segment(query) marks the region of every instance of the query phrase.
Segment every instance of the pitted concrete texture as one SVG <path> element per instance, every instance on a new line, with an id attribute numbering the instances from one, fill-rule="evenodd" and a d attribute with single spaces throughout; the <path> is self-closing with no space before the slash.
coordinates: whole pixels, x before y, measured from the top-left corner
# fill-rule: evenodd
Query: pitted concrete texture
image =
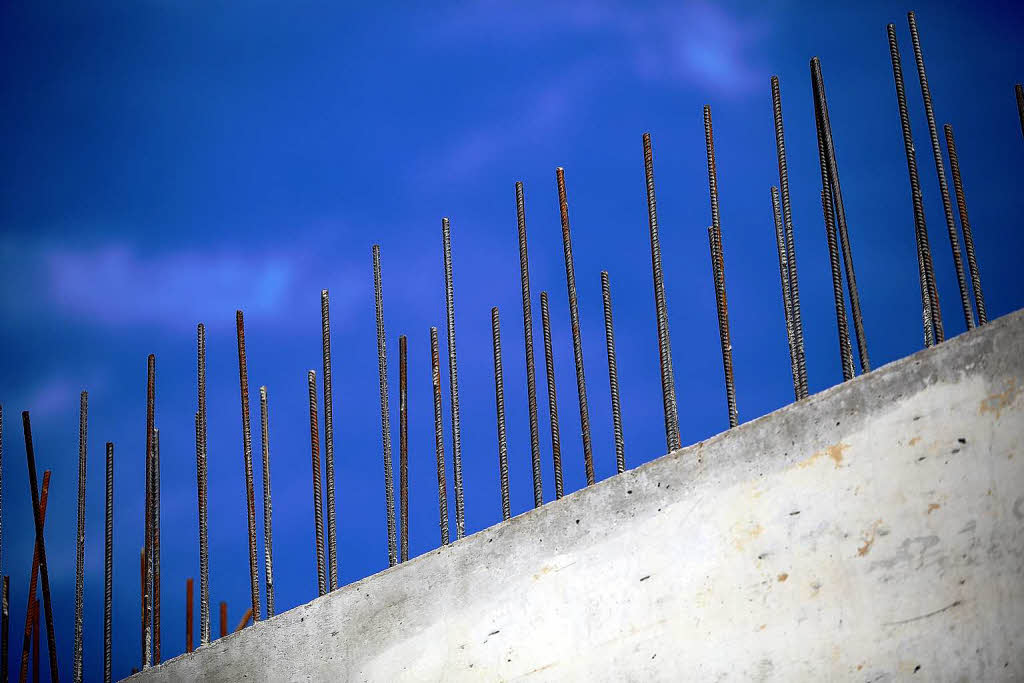
<path id="1" fill-rule="evenodd" d="M 916 680 L 943 681 L 1024 680 L 1024 314 L 1019 312 L 730 431 L 674 453 L 342 589 L 136 676 L 141 681 L 445 681 Z"/>

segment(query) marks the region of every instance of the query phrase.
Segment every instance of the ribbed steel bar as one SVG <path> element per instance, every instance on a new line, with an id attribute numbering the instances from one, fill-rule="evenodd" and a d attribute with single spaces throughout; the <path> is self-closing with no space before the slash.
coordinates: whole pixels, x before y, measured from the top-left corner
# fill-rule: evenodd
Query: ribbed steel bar
<path id="1" fill-rule="evenodd" d="M 272 511 L 271 481 L 269 435 L 268 395 L 266 385 L 259 388 L 260 400 L 262 463 L 263 505 L 264 521 L 264 542 L 265 586 L 267 606 L 267 619 L 273 617 L 275 613 L 275 595 L 273 579 Z"/>
<path id="2" fill-rule="evenodd" d="M 540 439 L 539 432 L 533 335 L 532 300 L 530 290 L 528 256 L 523 182 L 515 182 L 515 190 L 517 211 L 518 237 L 524 329 L 524 336 L 531 445 L 531 458 L 533 477 L 535 507 L 540 507 L 543 503 L 543 491 L 541 473 Z"/>
<path id="3" fill-rule="evenodd" d="M 929 131 L 949 238 L 965 321 L 968 330 L 974 328 L 974 320 L 970 302 L 952 205 L 937 129 L 930 90 L 928 83 L 915 15 L 912 10 L 908 15 L 908 21 Z"/>
<path id="4" fill-rule="evenodd" d="M 548 295 L 546 291 L 541 291 L 540 298 L 542 321 L 542 328 L 546 373 L 548 402 L 552 445 L 552 453 L 555 482 L 555 499 L 559 499 L 564 495 L 563 482 L 563 476 L 560 447 L 560 436 L 558 416 L 556 387 Z"/>
<path id="5" fill-rule="evenodd" d="M 802 399 L 800 380 L 800 373 L 796 358 L 794 331 L 792 319 L 792 304 L 789 283 L 788 253 L 782 215 L 780 209 L 779 191 L 777 187 L 771 186 L 771 197 L 780 271 L 781 286 L 790 359 L 793 379 L 795 400 Z"/>
<path id="6" fill-rule="evenodd" d="M 397 548 L 393 472 L 391 446 L 389 395 L 387 379 L 387 363 L 386 340 L 383 313 L 382 283 L 379 245 L 373 245 L 372 249 L 375 298 L 380 398 L 382 446 L 384 465 L 389 566 L 394 566 L 397 562 Z"/>
<path id="7" fill-rule="evenodd" d="M 557 167 L 556 172 L 556 180 L 560 211 L 570 318 L 577 383 L 584 461 L 587 484 L 592 485 L 595 481 L 589 413 L 585 379 L 583 354 L 571 239 L 567 200 L 563 167 Z"/>
<path id="8" fill-rule="evenodd" d="M 160 431 L 157 427 L 153 431 L 154 438 L 152 475 L 153 479 L 152 490 L 152 499 L 153 511 L 152 515 L 153 537 L 151 548 L 153 555 L 153 586 L 152 590 L 153 602 L 153 663 L 158 665 L 161 661 L 161 581 L 160 572 L 161 568 L 160 549 L 161 534 L 160 527 L 161 508 L 160 491 Z"/>
<path id="9" fill-rule="evenodd" d="M 236 313 L 236 327 L 238 351 L 243 445 L 243 459 L 247 509 L 250 581 L 250 590 L 254 622 L 260 620 L 260 603 L 257 552 L 256 519 L 251 434 L 249 393 L 244 331 L 243 312 L 239 309 Z"/>
<path id="10" fill-rule="evenodd" d="M 146 643 L 145 634 L 147 625 L 146 614 L 146 574 L 147 561 L 146 554 L 145 544 L 140 551 L 140 633 L 141 658 L 144 663 L 146 656 Z"/>
<path id="11" fill-rule="evenodd" d="M 952 126 L 947 123 L 944 127 L 944 132 L 953 180 L 955 194 L 963 235 L 975 305 L 979 325 L 983 325 L 988 322 L 974 246 L 973 237 L 968 214 L 956 146 Z"/>
<path id="12" fill-rule="evenodd" d="M 82 647 L 84 574 L 85 530 L 86 474 L 87 449 L 88 393 L 82 390 L 80 397 L 79 449 L 78 472 L 76 555 L 76 575 L 73 658 L 73 680 L 77 683 L 82 682 Z"/>
<path id="13" fill-rule="evenodd" d="M 193 650 L 193 631 L 194 627 L 193 620 L 193 579 L 190 577 L 186 579 L 186 603 L 185 638 L 186 642 L 185 649 L 186 653 L 191 653 Z"/>
<path id="14" fill-rule="evenodd" d="M 511 516 L 508 468 L 503 376 L 501 352 L 499 316 L 498 307 L 492 307 L 491 312 L 491 320 L 494 362 L 495 392 L 497 436 L 500 484 L 503 520 L 508 520 Z"/>
<path id="15" fill-rule="evenodd" d="M 50 586 L 45 547 L 44 529 L 38 484 L 29 412 L 25 411 L 22 413 L 26 453 L 35 527 L 36 546 L 38 550 L 39 566 L 39 575 L 43 597 L 43 604 L 47 634 L 47 646 L 49 658 L 51 682 L 57 683 L 59 677 Z"/>
<path id="16" fill-rule="evenodd" d="M 104 602 L 103 641 L 104 683 L 112 683 L 112 632 L 113 544 L 114 446 L 113 442 L 106 442 L 105 492 L 105 528 L 104 551 Z"/>
<path id="17" fill-rule="evenodd" d="M 39 601 L 35 600 L 32 605 L 32 643 L 33 665 L 33 683 L 39 683 L 41 674 L 40 655 L 41 650 L 40 627 L 40 613 Z"/>
<path id="18" fill-rule="evenodd" d="M 327 517 L 326 519 L 327 543 L 328 589 L 333 592 L 338 586 L 338 567 L 336 533 L 333 412 L 329 301 L 329 293 L 327 289 L 322 289 L 321 294 L 323 364 L 324 437 L 325 475 Z"/>
<path id="19" fill-rule="evenodd" d="M 786 276 L 789 299 L 787 311 L 787 318 L 792 328 L 792 341 L 795 366 L 798 378 L 797 400 L 808 397 L 808 385 L 797 272 L 791 201 L 789 189 L 788 164 L 785 143 L 780 87 L 778 76 L 771 76 L 772 101 L 780 184 L 779 189 L 781 197 L 781 223 L 784 235 L 787 271 Z"/>
<path id="20" fill-rule="evenodd" d="M 145 578 L 143 590 L 143 655 L 142 670 L 146 669 L 152 664 L 153 644 L 152 624 L 153 606 L 153 565 L 152 558 L 153 524 L 152 517 L 153 451 L 155 420 L 155 356 L 151 353 L 147 359 L 147 393 L 145 459 L 145 540 L 144 547 L 145 569 Z"/>
<path id="21" fill-rule="evenodd" d="M 433 400 L 435 435 L 435 447 L 436 457 L 441 545 L 447 545 L 449 541 L 447 487 L 443 433 L 442 393 L 441 388 L 440 365 L 437 327 L 430 327 L 430 334 Z"/>
<path id="22" fill-rule="evenodd" d="M 408 487 L 408 421 L 407 404 L 408 400 L 407 379 L 407 339 L 406 335 L 400 335 L 399 340 L 399 447 L 400 460 L 399 466 L 400 552 L 400 562 L 408 561 L 409 546 Z"/>
<path id="23" fill-rule="evenodd" d="M 910 182 L 915 226 L 915 238 L 918 254 L 920 286 L 922 301 L 925 343 L 926 347 L 943 340 L 944 335 L 924 211 L 914 144 L 906 99 L 901 60 L 894 24 L 888 24 L 887 33 L 901 125 Z"/>
<path id="24" fill-rule="evenodd" d="M 222 601 L 219 605 L 220 626 L 219 629 L 220 637 L 224 637 L 228 634 L 227 627 L 227 603 Z"/>
<path id="25" fill-rule="evenodd" d="M 1018 83 L 1015 86 L 1015 94 L 1021 129 L 1023 137 L 1024 135 L 1024 84 Z"/>
<path id="26" fill-rule="evenodd" d="M 9 576 L 5 575 L 2 578 L 3 583 L 0 610 L 0 645 L 0 680 L 3 683 L 8 683 L 9 661 L 10 610 L 10 589 Z"/>
<path id="27" fill-rule="evenodd" d="M 656 205 L 653 163 L 653 154 L 650 133 L 644 132 L 643 139 L 647 204 L 648 209 L 651 252 L 659 351 L 660 369 L 664 408 L 667 451 L 671 452 L 681 448 L 677 405 L 669 328 Z"/>
<path id="28" fill-rule="evenodd" d="M 456 351 L 453 274 L 450 227 L 449 219 L 445 217 L 441 219 L 442 229 L 442 246 L 445 286 L 448 356 L 453 458 L 453 479 L 456 513 L 456 541 L 465 535 L 465 521 L 462 471 L 460 416 Z"/>
<path id="29" fill-rule="evenodd" d="M 36 589 L 39 570 L 39 558 L 38 545 L 34 546 L 27 600 L 25 623 L 23 634 L 23 641 L 19 672 L 19 682 L 23 683 L 27 680 L 32 632 L 32 607 L 36 600 Z M 42 488 L 39 504 L 41 508 L 41 516 L 44 526 L 48 499 L 48 495 L 51 473 L 48 469 L 43 475 Z"/>
<path id="30" fill-rule="evenodd" d="M 625 472 L 624 440 L 623 435 L 617 364 L 613 323 L 609 276 L 607 270 L 600 273 L 604 315 L 606 347 L 608 361 L 610 390 L 617 473 Z"/>
<path id="31" fill-rule="evenodd" d="M 308 373 L 309 405 L 310 432 L 311 438 L 312 478 L 314 512 L 315 546 L 317 567 L 318 595 L 321 596 L 327 593 L 327 582 L 324 537 L 322 499 L 320 451 L 316 383 L 315 371 L 311 369 Z"/>
<path id="32" fill-rule="evenodd" d="M 197 485 L 200 575 L 199 595 L 200 617 L 200 645 L 208 644 L 211 640 L 208 556 L 208 502 L 207 465 L 208 459 L 206 422 L 207 418 L 206 391 L 206 344 L 204 324 L 200 323 L 197 326 L 197 364 L 198 408 L 196 415 L 197 459 Z"/>
<path id="33" fill-rule="evenodd" d="M 818 58 L 813 57 L 810 64 L 813 86 L 815 92 L 822 139 L 830 184 L 830 193 L 834 208 L 834 216 L 846 274 L 847 286 L 850 298 L 851 310 L 862 372 L 866 373 L 870 371 L 870 364 L 852 255 L 833 139 L 831 129 L 824 83 Z"/>

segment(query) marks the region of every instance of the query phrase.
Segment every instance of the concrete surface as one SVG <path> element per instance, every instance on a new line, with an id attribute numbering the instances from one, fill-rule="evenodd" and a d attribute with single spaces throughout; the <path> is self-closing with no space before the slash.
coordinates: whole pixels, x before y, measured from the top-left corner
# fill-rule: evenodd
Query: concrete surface
<path id="1" fill-rule="evenodd" d="M 848 680 L 1024 680 L 1024 314 L 1018 312 L 977 330 L 557 501 L 342 589 L 136 676 L 140 683 L 187 680 L 511 681 Z"/>

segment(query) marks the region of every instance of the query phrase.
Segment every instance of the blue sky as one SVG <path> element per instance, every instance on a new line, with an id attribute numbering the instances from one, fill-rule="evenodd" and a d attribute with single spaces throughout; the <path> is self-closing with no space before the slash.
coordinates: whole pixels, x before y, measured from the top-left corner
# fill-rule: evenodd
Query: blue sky
<path id="1" fill-rule="evenodd" d="M 438 545 L 428 326 L 445 327 L 439 218 L 452 218 L 468 532 L 500 521 L 489 315 L 491 306 L 501 307 L 513 514 L 532 506 L 513 182 L 525 182 L 537 349 L 540 353 L 539 291 L 551 293 L 566 490 L 584 485 L 554 169 L 565 166 L 598 480 L 615 474 L 598 271 L 611 271 L 628 466 L 635 466 L 665 451 L 640 134 L 651 131 L 683 443 L 694 443 L 728 427 L 705 225 L 710 224 L 701 106 L 712 106 L 718 158 L 723 237 L 740 419 L 749 420 L 785 405 L 793 398 L 768 187 L 778 183 L 768 77 L 781 76 L 811 392 L 841 381 L 823 225 L 808 68 L 811 55 L 822 59 L 871 357 L 875 367 L 919 349 L 921 333 L 911 204 L 885 32 L 889 21 L 897 26 L 947 335 L 964 329 L 906 23 L 905 10 L 916 8 L 938 120 L 954 124 L 990 318 L 1020 308 L 1024 153 L 1012 88 L 1024 75 L 1024 17 L 1012 3 L 920 3 L 913 7 L 870 2 L 844 8 L 794 3 L 588 3 L 452 3 L 428 10 L 389 5 L 253 2 L 238 6 L 167 2 L 4 5 L 0 12 L 0 85 L 3 89 L 0 202 L 0 399 L 5 411 L 3 572 L 12 574 L 12 650 L 18 649 L 33 536 L 19 412 L 31 409 L 39 466 L 54 469 L 47 533 L 61 666 L 71 668 L 78 391 L 90 391 L 85 648 L 86 672 L 101 672 L 103 443 L 116 442 L 114 674 L 123 677 L 139 659 L 138 553 L 141 546 L 146 355 L 157 356 L 157 422 L 162 438 L 164 656 L 184 650 L 184 581 L 198 572 L 193 426 L 196 322 L 208 325 L 211 599 L 228 601 L 232 628 L 248 604 L 248 577 L 234 310 L 245 310 L 252 401 L 269 386 L 278 612 L 316 596 L 305 371 L 320 368 L 319 291 L 331 290 L 340 572 L 344 584 L 387 567 L 370 247 L 381 243 L 394 421 L 397 426 L 397 337 L 409 335 L 411 554 L 418 555 Z M 554 497 L 542 371 L 540 416 L 545 499 Z M 443 373 L 449 472 L 451 476 L 447 373 Z"/>

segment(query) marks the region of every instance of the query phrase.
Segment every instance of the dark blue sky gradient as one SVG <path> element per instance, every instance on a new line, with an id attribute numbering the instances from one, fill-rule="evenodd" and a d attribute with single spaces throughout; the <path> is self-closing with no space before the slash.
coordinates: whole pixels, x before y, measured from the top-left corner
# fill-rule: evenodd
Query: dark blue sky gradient
<path id="1" fill-rule="evenodd" d="M 18 653 L 33 540 L 19 411 L 31 409 L 39 466 L 54 469 L 47 537 L 62 670 L 71 664 L 78 391 L 90 391 L 85 640 L 87 679 L 101 672 L 103 443 L 116 442 L 114 676 L 123 677 L 139 660 L 138 554 L 142 541 L 145 356 L 157 354 L 157 421 L 162 436 L 164 656 L 184 651 L 184 578 L 198 575 L 193 418 L 195 407 L 195 324 L 208 324 L 211 599 L 228 601 L 232 628 L 249 601 L 234 310 L 244 309 L 254 416 L 260 384 L 269 387 L 278 612 L 315 597 L 306 370 L 320 367 L 319 291 L 331 289 L 340 575 L 346 584 L 387 567 L 370 246 L 381 243 L 397 472 L 397 337 L 409 335 L 411 554 L 438 546 L 428 327 L 438 325 L 445 354 L 440 216 L 452 216 L 468 532 L 500 521 L 489 313 L 501 307 L 513 513 L 532 506 L 513 182 L 525 182 L 537 350 L 540 355 L 539 291 L 550 291 L 567 492 L 585 484 L 553 168 L 566 168 L 598 479 L 615 473 L 598 272 L 611 271 L 628 466 L 636 466 L 665 452 L 640 134 L 652 132 L 682 437 L 686 445 L 723 431 L 727 420 L 705 226 L 710 222 L 701 105 L 712 105 L 718 156 L 723 238 L 740 418 L 747 421 L 786 405 L 793 398 L 768 190 L 778 182 L 768 76 L 781 76 L 811 391 L 841 380 L 824 232 L 808 70 L 811 55 L 822 59 L 872 363 L 877 367 L 921 348 L 920 305 L 910 197 L 885 32 L 888 21 L 897 25 L 947 335 L 964 329 L 904 11 L 917 9 L 937 117 L 955 127 L 989 314 L 993 319 L 1024 304 L 1021 269 L 1024 153 L 1012 85 L 1024 77 L 1024 16 L 1014 3 L 919 3 L 915 8 L 871 2 L 839 9 L 820 3 L 554 3 L 453 3 L 435 11 L 364 4 L 250 2 L 232 6 L 174 2 L 5 4 L 0 11 L 0 124 L 6 132 L 0 151 L 0 393 L 5 419 L 3 572 L 12 574 L 12 650 Z M 554 498 L 543 372 L 539 382 L 545 497 Z M 444 371 L 445 432 L 451 478 L 448 381 Z"/>

